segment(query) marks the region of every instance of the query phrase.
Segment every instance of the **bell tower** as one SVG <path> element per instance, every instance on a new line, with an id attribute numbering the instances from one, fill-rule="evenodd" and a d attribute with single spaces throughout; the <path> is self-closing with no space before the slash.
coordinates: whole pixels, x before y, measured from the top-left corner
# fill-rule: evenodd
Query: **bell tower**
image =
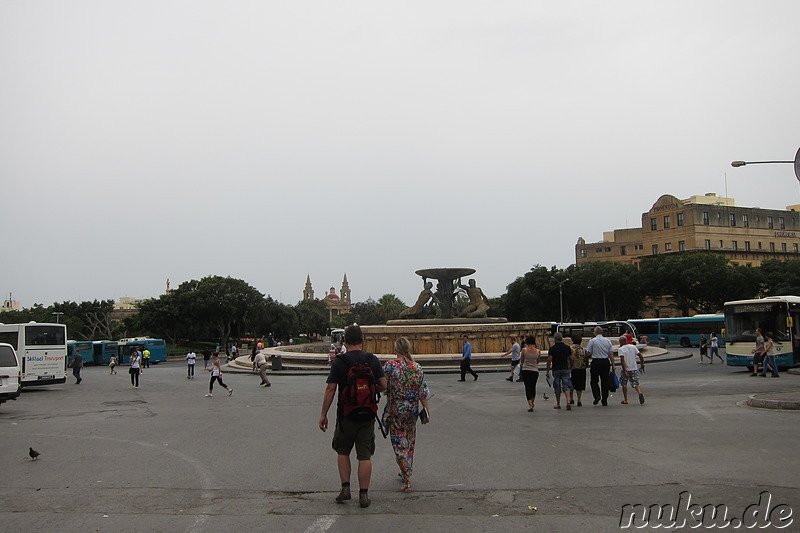
<path id="1" fill-rule="evenodd" d="M 349 306 L 351 303 L 351 293 L 348 281 L 345 272 L 343 279 L 343 281 L 340 293 L 342 303 L 346 303 Z"/>
<path id="2" fill-rule="evenodd" d="M 314 292 L 311 283 L 310 279 L 310 275 L 307 275 L 307 279 L 303 293 L 303 300 L 314 300 Z"/>

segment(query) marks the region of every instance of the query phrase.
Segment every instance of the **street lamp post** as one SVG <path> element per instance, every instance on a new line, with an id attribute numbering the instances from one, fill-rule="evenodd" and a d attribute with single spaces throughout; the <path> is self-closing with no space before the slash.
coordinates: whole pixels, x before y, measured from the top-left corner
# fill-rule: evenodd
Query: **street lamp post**
<path id="1" fill-rule="evenodd" d="M 800 183 L 800 148 L 799 148 L 793 161 L 732 161 L 730 166 L 737 167 L 755 164 L 773 164 L 777 163 L 784 164 L 793 164 L 796 178 Z"/>
<path id="2" fill-rule="evenodd" d="M 58 325 L 60 317 L 60 316 L 64 314 L 64 312 L 52 312 L 51 314 L 56 316 L 56 322 Z"/>
<path id="3" fill-rule="evenodd" d="M 555 278 L 552 279 L 556 280 L 559 286 L 559 290 L 560 312 L 560 323 L 564 323 L 563 314 L 563 293 L 562 288 L 564 283 L 570 280 L 567 278 L 563 279 L 565 280 L 559 281 Z"/>

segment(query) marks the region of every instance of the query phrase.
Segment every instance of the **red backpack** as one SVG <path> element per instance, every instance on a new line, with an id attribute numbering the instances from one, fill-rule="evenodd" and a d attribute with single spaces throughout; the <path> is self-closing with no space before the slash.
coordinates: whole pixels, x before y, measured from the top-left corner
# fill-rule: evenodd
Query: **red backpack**
<path id="1" fill-rule="evenodd" d="M 340 398 L 344 416 L 355 422 L 367 422 L 375 418 L 378 410 L 377 381 L 371 368 L 366 361 L 351 361 L 345 355 L 339 354 L 342 359 L 349 368 L 346 382 L 340 393 Z"/>

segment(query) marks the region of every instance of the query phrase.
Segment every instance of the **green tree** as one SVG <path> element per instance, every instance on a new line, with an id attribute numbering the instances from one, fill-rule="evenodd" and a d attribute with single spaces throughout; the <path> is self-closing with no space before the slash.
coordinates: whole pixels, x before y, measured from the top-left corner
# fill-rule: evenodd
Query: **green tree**
<path id="1" fill-rule="evenodd" d="M 643 305 L 644 298 L 641 293 L 641 276 L 635 266 L 621 263 L 596 261 L 568 267 L 558 279 L 566 279 L 562 286 L 564 298 L 565 314 L 572 321 L 579 322 L 609 320 L 621 320 L 637 317 Z"/>
<path id="2" fill-rule="evenodd" d="M 298 314 L 295 309 L 291 306 L 279 303 L 268 299 L 266 306 L 266 327 L 264 331 L 267 333 L 272 333 L 276 338 L 285 339 L 300 330 Z M 258 336 L 260 338 L 266 336 L 262 334 Z"/>
<path id="3" fill-rule="evenodd" d="M 324 335 L 327 331 L 329 324 L 329 319 L 328 310 L 324 301 L 318 300 L 301 300 L 295 307 L 295 311 L 297 315 L 299 332 L 309 334 L 310 336 L 317 335 Z"/>
<path id="4" fill-rule="evenodd" d="M 713 313 L 721 310 L 725 301 L 754 297 L 759 291 L 760 274 L 756 269 L 730 264 L 729 260 L 720 254 L 701 252 L 689 252 L 681 254 L 666 254 L 645 258 L 641 265 L 644 293 L 653 297 L 667 294 L 673 297 L 676 307 L 682 315 L 687 316 L 694 310 L 700 313 Z"/>
<path id="5" fill-rule="evenodd" d="M 403 310 L 405 310 L 407 306 L 394 294 L 385 294 L 380 297 L 377 303 L 377 313 L 382 323 L 397 318 Z"/>
<path id="6" fill-rule="evenodd" d="M 782 295 L 796 295 L 800 294 L 800 260 L 790 260 L 784 261 L 774 259 L 763 262 L 759 268 L 761 277 L 762 290 L 764 294 L 777 296 Z"/>
<path id="7" fill-rule="evenodd" d="M 373 325 L 380 324 L 381 320 L 379 316 L 377 303 L 373 299 L 369 299 L 364 302 L 358 302 L 352 306 L 352 313 L 353 319 L 351 323 L 355 322 L 361 325 Z"/>

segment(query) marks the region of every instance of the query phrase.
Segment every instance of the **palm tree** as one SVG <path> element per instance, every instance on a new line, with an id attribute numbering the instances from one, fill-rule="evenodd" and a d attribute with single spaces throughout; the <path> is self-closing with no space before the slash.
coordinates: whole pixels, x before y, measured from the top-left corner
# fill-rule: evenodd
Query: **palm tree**
<path id="1" fill-rule="evenodd" d="M 387 321 L 398 317 L 401 312 L 407 307 L 395 294 L 386 294 L 381 296 L 377 303 L 378 315 L 382 321 L 386 322 Z"/>

